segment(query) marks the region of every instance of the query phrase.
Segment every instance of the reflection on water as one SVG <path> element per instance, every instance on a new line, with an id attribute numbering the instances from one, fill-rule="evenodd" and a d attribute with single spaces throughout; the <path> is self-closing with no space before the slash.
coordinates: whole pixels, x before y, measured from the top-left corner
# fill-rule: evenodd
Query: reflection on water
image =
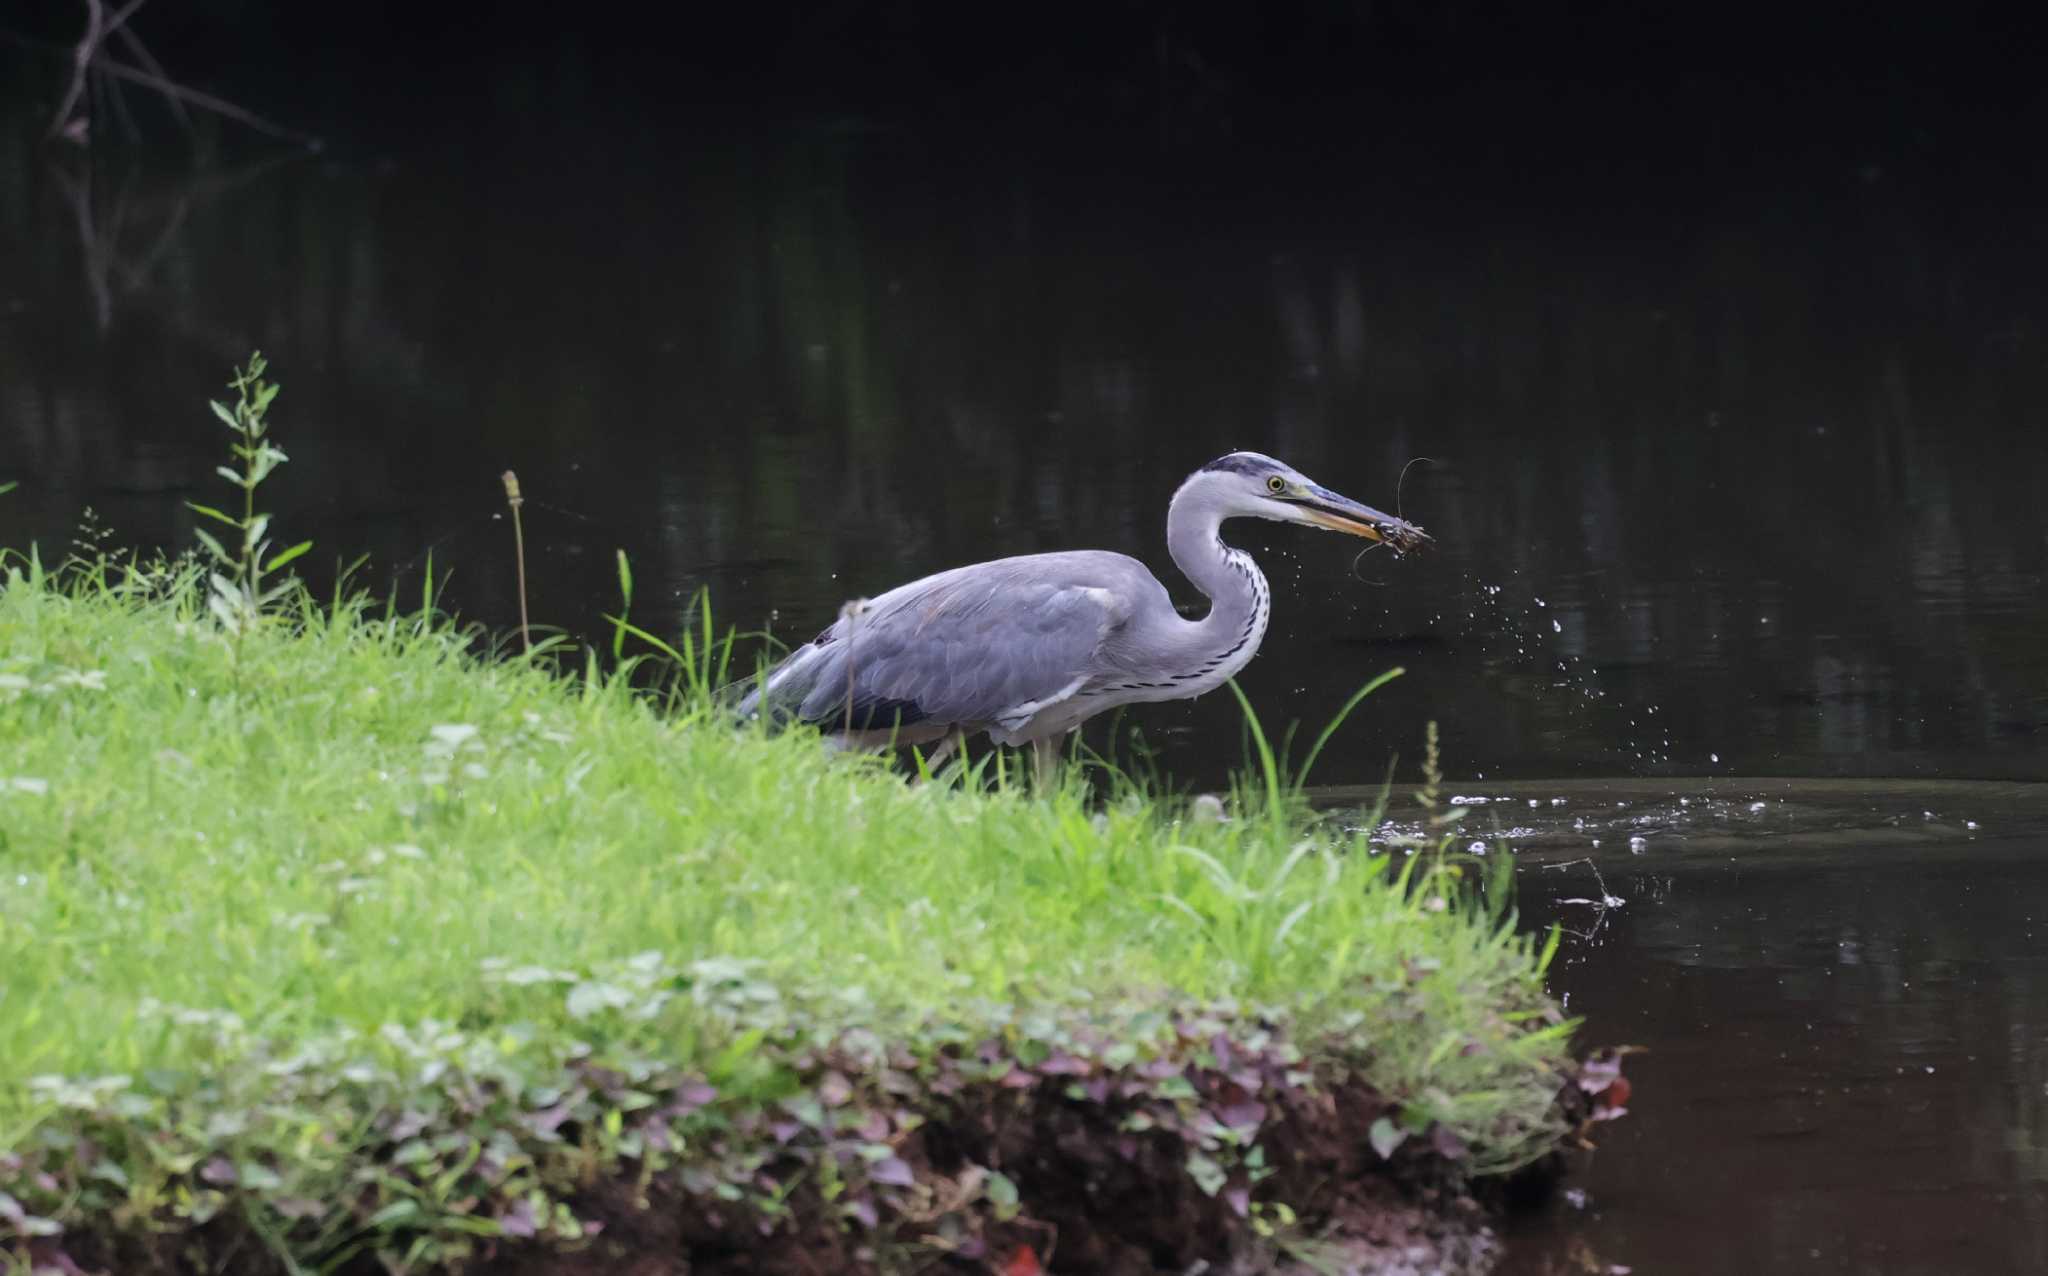
<path id="1" fill-rule="evenodd" d="M 1164 562 L 1163 505 L 1185 472 L 1229 447 L 1260 447 L 1371 503 L 1398 498 L 1443 550 L 1398 564 L 1324 536 L 1258 525 L 1235 532 L 1275 578 L 1275 625 L 1246 683 L 1271 717 L 1313 719 L 1390 663 L 1410 669 L 1336 744 L 1330 764 L 1364 778 L 1441 718 L 1447 758 L 1464 774 L 1732 772 L 2048 775 L 2046 430 L 2048 375 L 2036 296 L 2007 283 L 2045 251 L 2019 224 L 1924 205 L 1883 183 L 1824 172 L 1810 190 L 1631 219 L 1586 194 L 1570 213 L 1477 223 L 1351 177 L 1269 199 L 1223 175 L 1193 184 L 935 157 L 890 132 L 819 128 L 732 137 L 646 135 L 495 131 L 471 122 L 390 152 L 164 175 L 32 148 L 13 129 L 0 150 L 0 457 L 24 487 L 0 505 L 0 540 L 61 543 L 86 504 L 134 540 L 188 543 L 187 497 L 206 490 L 220 441 L 201 403 L 250 346 L 265 349 L 285 386 L 278 425 L 295 461 L 274 488 L 281 515 L 337 559 L 371 552 L 373 580 L 416 575 L 427 551 L 459 569 L 449 601 L 494 626 L 515 614 L 494 475 L 510 465 L 527 481 L 537 615 L 587 633 L 608 596 L 610 550 L 626 548 L 676 620 L 689 591 L 708 584 L 728 619 L 802 635 L 849 597 L 964 560 L 1054 547 L 1103 546 Z M 1233 709 L 1221 703 L 1142 714 L 1174 770 L 1208 779 L 1237 755 Z"/>
<path id="2" fill-rule="evenodd" d="M 1490 787 L 1465 824 L 1512 831 L 1524 921 L 1567 928 L 1551 983 L 1596 1040 L 1649 1047 L 1630 1063 L 1633 1117 L 1598 1130 L 1599 1147 L 1567 1199 L 1510 1234 L 1508 1276 L 1565 1276 L 1626 1266 L 1638 1272 L 2014 1273 L 2048 1270 L 2048 785 L 1717 780 L 1690 784 L 1528 784 Z"/>

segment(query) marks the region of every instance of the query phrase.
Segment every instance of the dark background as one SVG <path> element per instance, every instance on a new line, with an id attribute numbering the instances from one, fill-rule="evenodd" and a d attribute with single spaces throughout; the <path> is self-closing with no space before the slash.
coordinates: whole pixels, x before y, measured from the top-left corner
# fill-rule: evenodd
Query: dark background
<path id="1" fill-rule="evenodd" d="M 86 506 L 125 543 L 184 545 L 222 442 L 202 403 L 249 348 L 262 346 L 285 386 L 277 426 L 294 459 L 265 496 L 324 563 L 370 554 L 365 583 L 415 588 L 429 553 L 456 574 L 446 601 L 501 633 L 516 616 L 494 476 L 509 464 L 527 480 L 537 617 L 587 635 L 614 598 L 612 551 L 635 560 L 639 618 L 669 628 L 700 586 L 730 622 L 805 637 L 848 597 L 977 557 L 1093 544 L 1138 554 L 1188 597 L 1162 554 L 1163 504 L 1184 473 L 1234 446 L 1273 451 L 1335 488 L 1428 525 L 1442 550 L 1397 564 L 1295 529 L 1232 525 L 1275 579 L 1275 626 L 1244 682 L 1271 721 L 1312 721 L 1389 663 L 1410 670 L 1339 742 L 1328 781 L 1370 780 L 1440 718 L 1454 770 L 1473 775 L 1744 773 L 2043 777 L 2048 713 L 2044 271 L 2039 34 L 2006 7 L 1807 7 L 1755 17 L 1699 7 L 1305 3 L 1221 11 L 1117 3 L 1068 12 L 925 4 L 721 7 L 297 5 L 151 0 L 133 26 L 173 76 L 320 142 L 316 151 L 201 114 L 188 135 L 144 89 L 95 98 L 90 149 L 42 138 L 82 10 L 51 3 L 10 14 L 0 218 L 0 459 L 0 538 L 63 545 Z M 1218 700 L 1134 714 L 1176 774 L 1207 782 L 1239 756 L 1234 707 Z"/>

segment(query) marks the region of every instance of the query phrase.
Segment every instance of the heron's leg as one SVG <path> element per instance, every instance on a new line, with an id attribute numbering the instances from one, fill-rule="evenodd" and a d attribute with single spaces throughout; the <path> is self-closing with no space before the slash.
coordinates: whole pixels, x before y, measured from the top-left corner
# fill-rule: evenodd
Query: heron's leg
<path id="1" fill-rule="evenodd" d="M 958 731 L 952 735 L 942 738 L 931 752 L 923 757 L 923 772 L 936 776 L 940 764 L 957 749 L 964 744 L 964 733 Z M 924 783 L 924 775 L 920 774 L 912 780 L 914 785 Z"/>
<path id="2" fill-rule="evenodd" d="M 1032 740 L 1034 764 L 1035 791 L 1041 794 L 1051 792 L 1058 755 L 1060 737 L 1046 737 Z"/>

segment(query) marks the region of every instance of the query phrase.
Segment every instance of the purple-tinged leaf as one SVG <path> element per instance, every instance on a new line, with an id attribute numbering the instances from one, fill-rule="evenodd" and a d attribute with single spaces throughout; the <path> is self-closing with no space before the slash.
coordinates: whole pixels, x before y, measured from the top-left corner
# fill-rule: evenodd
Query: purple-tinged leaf
<path id="1" fill-rule="evenodd" d="M 1227 1105 L 1218 1110 L 1216 1115 L 1223 1125 L 1235 1131 L 1254 1132 L 1263 1124 L 1266 1116 L 1266 1105 L 1256 1101 L 1248 1100 L 1243 1102 Z"/>
<path id="2" fill-rule="evenodd" d="M 768 1128 L 771 1135 L 778 1143 L 786 1145 L 804 1128 L 800 1123 L 789 1120 L 781 1120 L 772 1122 Z"/>
<path id="3" fill-rule="evenodd" d="M 1581 1065 L 1577 1080 L 1581 1089 L 1589 1094 L 1597 1094 L 1607 1090 L 1621 1074 L 1621 1058 L 1616 1054 L 1608 1057 L 1589 1059 Z"/>
<path id="4" fill-rule="evenodd" d="M 238 1182 L 238 1177 L 234 1166 L 225 1157 L 215 1156 L 206 1162 L 198 1171 L 199 1178 L 206 1183 L 216 1186 L 231 1186 Z"/>
<path id="5" fill-rule="evenodd" d="M 505 1236 L 526 1239 L 534 1237 L 537 1232 L 536 1219 L 530 1202 L 522 1197 L 497 1215 L 495 1220 Z"/>
<path id="6" fill-rule="evenodd" d="M 836 1108 L 848 1102 L 852 1096 L 852 1087 L 846 1077 L 837 1071 L 828 1071 L 818 1085 L 817 1094 L 820 1101 L 828 1108 Z"/>
<path id="7" fill-rule="evenodd" d="M 1234 1055 L 1230 1041 L 1224 1034 L 1218 1033 L 1211 1039 L 1210 1048 L 1218 1070 L 1227 1072 L 1231 1069 Z"/>
<path id="8" fill-rule="evenodd" d="M 540 1138 L 551 1141 L 555 1139 L 557 1130 L 571 1116 L 571 1104 L 565 1101 L 548 1108 L 527 1114 L 523 1122 L 527 1129 Z"/>
<path id="9" fill-rule="evenodd" d="M 718 1089 L 704 1081 L 691 1081 L 683 1084 L 677 1091 L 677 1101 L 685 1114 L 712 1102 L 718 1097 Z"/>
<path id="10" fill-rule="evenodd" d="M 1431 1134 L 1431 1144 L 1437 1154 L 1447 1160 L 1456 1161 L 1464 1159 L 1469 1151 L 1465 1141 L 1443 1124 L 1439 1122 L 1433 1124 Z"/>
<path id="11" fill-rule="evenodd" d="M 1249 1216 L 1250 1193 L 1249 1188 L 1244 1186 L 1233 1186 L 1222 1192 L 1222 1198 L 1237 1217 L 1244 1218 Z"/>
<path id="12" fill-rule="evenodd" d="M 36 1276 L 41 1276 L 54 1270 L 61 1276 L 88 1276 L 86 1270 L 78 1265 L 63 1249 L 39 1249 L 35 1270 Z"/>
<path id="13" fill-rule="evenodd" d="M 915 1179 L 915 1174 L 909 1165 L 899 1157 L 891 1156 L 874 1163 L 868 1170 L 869 1177 L 875 1182 L 892 1186 L 903 1187 L 913 1186 Z"/>
<path id="14" fill-rule="evenodd" d="M 879 1225 L 879 1213 L 872 1199 L 863 1193 L 847 1202 L 845 1208 L 848 1214 L 859 1222 L 868 1230 L 875 1230 Z"/>
<path id="15" fill-rule="evenodd" d="M 1036 1070 L 1041 1076 L 1063 1076 L 1086 1075 L 1091 1069 L 1089 1062 L 1062 1051 L 1056 1051 L 1040 1064 Z"/>

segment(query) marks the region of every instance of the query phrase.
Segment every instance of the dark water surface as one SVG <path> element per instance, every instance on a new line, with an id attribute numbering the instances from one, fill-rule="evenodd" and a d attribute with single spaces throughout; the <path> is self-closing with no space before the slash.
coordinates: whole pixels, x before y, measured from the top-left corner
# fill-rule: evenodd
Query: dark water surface
<path id="1" fill-rule="evenodd" d="M 1566 1200 L 1511 1232 L 1506 1276 L 1649 1272 L 2016 1273 L 2048 1271 L 2048 786 L 2036 784 L 1739 780 L 1494 785 L 1467 791 L 1491 799 L 1466 820 L 1476 831 L 1499 831 L 1519 846 L 1520 903 L 1529 922 L 1567 927 L 1552 985 L 1598 1040 L 1647 1047 L 1625 1064 L 1635 1087 L 1629 1118 L 1596 1129 L 1599 1147 Z"/>
<path id="2" fill-rule="evenodd" d="M 0 544 L 62 549 L 88 506 L 121 544 L 189 545 L 188 499 L 218 501 L 223 432 L 204 408 L 235 362 L 260 345 L 285 388 L 273 418 L 292 461 L 264 493 L 285 538 L 315 537 L 314 563 L 371 555 L 360 581 L 414 595 L 430 551 L 452 607 L 502 633 L 518 614 L 497 474 L 523 476 L 535 619 L 591 635 L 615 600 L 613 551 L 633 559 L 637 622 L 668 631 L 702 587 L 728 622 L 806 638 L 846 600 L 961 561 L 1083 545 L 1133 552 L 1189 597 L 1163 557 L 1164 504 L 1185 473 L 1229 448 L 1269 450 L 1339 490 L 1427 525 L 1441 549 L 1402 562 L 1299 529 L 1232 525 L 1274 581 L 1274 627 L 1242 682 L 1270 724 L 1320 716 L 1386 666 L 1407 667 L 1325 753 L 1320 782 L 1372 783 L 1438 719 L 1446 765 L 1521 850 L 1527 916 L 1574 926 L 1556 980 L 1595 1042 L 1638 1043 L 1636 1116 L 1604 1131 L 1585 1201 L 1517 1238 L 1518 1271 L 2048 1271 L 2048 804 L 2024 782 L 2048 779 L 2048 222 L 2036 209 L 1944 196 L 1933 161 L 1824 149 L 1796 182 L 1651 184 L 1631 170 L 1420 167 L 1393 141 L 1372 162 L 1040 155 L 949 145 L 859 116 L 678 130 L 622 110 L 578 119 L 526 106 L 581 97 L 540 75 L 370 144 L 200 164 L 48 151 L 20 111 L 0 133 L 0 483 Z M 1241 756 L 1234 708 L 1216 698 L 1133 714 L 1173 775 L 1210 783 Z"/>
<path id="3" fill-rule="evenodd" d="M 1952 207 L 1849 163 L 1769 193 L 1679 192 L 1650 207 L 1630 176 L 1587 176 L 1588 190 L 1449 179 L 1185 162 L 1158 169 L 933 151 L 916 136 L 851 120 L 699 134 L 499 127 L 460 118 L 364 154 L 256 159 L 200 169 L 47 152 L 21 118 L 0 140 L 0 467 L 24 485 L 0 504 L 0 540 L 63 545 L 87 505 L 125 541 L 190 544 L 189 498 L 216 500 L 223 435 L 203 404 L 251 346 L 263 348 L 285 388 L 275 425 L 293 460 L 267 491 L 285 535 L 315 537 L 317 562 L 371 555 L 364 582 L 417 584 L 427 552 L 456 574 L 449 604 L 502 631 L 517 615 L 498 472 L 515 467 L 528 488 L 535 618 L 588 634 L 615 598 L 613 550 L 632 555 L 642 621 L 667 629 L 700 586 L 730 622 L 806 638 L 846 600 L 965 560 L 1089 545 L 1133 552 L 1192 598 L 1163 555 L 1164 504 L 1185 473 L 1231 447 L 1269 450 L 1339 490 L 1427 525 L 1442 549 L 1401 562 L 1307 529 L 1233 523 L 1274 581 L 1274 626 L 1244 683 L 1269 720 L 1315 719 L 1389 664 L 1409 670 L 1333 747 L 1327 781 L 1372 778 L 1436 716 L 1456 774 L 1939 774 L 2048 779 L 2048 221 L 1996 205 Z M 1210 779 L 1239 757 L 1233 708 L 1220 699 L 1139 717 L 1178 773 Z"/>

